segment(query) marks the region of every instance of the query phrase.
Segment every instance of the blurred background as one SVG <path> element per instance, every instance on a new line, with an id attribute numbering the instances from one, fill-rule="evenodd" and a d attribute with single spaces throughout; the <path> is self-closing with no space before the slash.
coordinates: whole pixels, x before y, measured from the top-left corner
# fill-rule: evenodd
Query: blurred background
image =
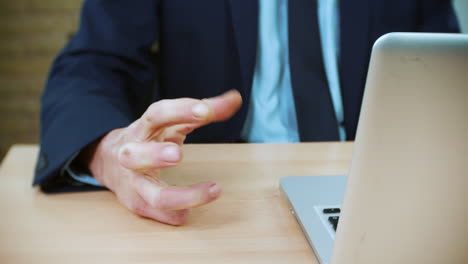
<path id="1" fill-rule="evenodd" d="M 39 132 L 39 100 L 50 64 L 57 53 L 77 29 L 79 13 L 82 0 L 0 0 L 0 146 L 0 162 L 11 145 L 17 143 L 37 143 Z M 463 32 L 468 33 L 468 0 L 453 0 Z"/>

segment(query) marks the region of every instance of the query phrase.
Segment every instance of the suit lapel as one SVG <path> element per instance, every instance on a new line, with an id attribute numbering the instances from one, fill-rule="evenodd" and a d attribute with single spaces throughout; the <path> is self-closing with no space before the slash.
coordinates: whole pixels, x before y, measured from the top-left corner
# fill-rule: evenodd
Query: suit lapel
<path id="1" fill-rule="evenodd" d="M 232 23 L 234 31 L 238 54 L 239 54 L 239 61 L 242 78 L 242 86 L 246 101 L 247 103 L 250 96 L 250 93 L 256 58 L 256 52 L 258 32 L 258 0 L 229 0 L 231 13 Z"/>
<path id="2" fill-rule="evenodd" d="M 354 1 L 344 0 L 340 0 L 340 30 L 341 34 L 340 41 L 340 81 L 343 100 L 343 105 L 347 137 L 354 138 L 359 115 L 363 92 L 366 78 L 369 59 L 369 51 L 371 47 L 370 38 L 371 0 L 358 0 Z"/>

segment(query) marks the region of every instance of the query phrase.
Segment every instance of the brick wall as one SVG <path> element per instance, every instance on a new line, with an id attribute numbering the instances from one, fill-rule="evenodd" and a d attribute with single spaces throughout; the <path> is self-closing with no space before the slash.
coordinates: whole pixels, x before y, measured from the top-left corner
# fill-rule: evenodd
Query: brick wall
<path id="1" fill-rule="evenodd" d="M 0 142 L 0 160 L 11 145 L 15 143 L 37 143 L 39 128 L 38 116 L 39 106 L 39 99 L 51 61 L 57 53 L 65 44 L 69 35 L 75 31 L 78 21 L 79 11 L 82 0 L 0 0 Z"/>

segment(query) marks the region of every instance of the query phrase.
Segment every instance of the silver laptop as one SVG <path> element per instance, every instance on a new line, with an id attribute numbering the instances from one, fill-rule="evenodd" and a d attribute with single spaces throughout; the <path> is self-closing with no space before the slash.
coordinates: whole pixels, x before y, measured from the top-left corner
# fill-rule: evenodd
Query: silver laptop
<path id="1" fill-rule="evenodd" d="M 380 38 L 373 48 L 349 176 L 307 176 L 281 178 L 280 185 L 282 192 L 316 256 L 319 263 L 347 264 L 418 263 L 468 263 L 468 35 L 456 34 L 391 33 Z"/>

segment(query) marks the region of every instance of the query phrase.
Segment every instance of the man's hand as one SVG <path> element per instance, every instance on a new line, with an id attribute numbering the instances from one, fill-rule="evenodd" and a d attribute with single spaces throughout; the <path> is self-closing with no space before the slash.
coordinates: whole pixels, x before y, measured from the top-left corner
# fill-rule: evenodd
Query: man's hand
<path id="1" fill-rule="evenodd" d="M 185 98 L 159 101 L 151 105 L 143 115 L 129 126 L 111 131 L 89 150 L 89 168 L 91 172 L 98 181 L 115 193 L 120 202 L 136 214 L 172 225 L 181 225 L 185 220 L 190 208 L 201 206 L 217 199 L 221 192 L 220 186 L 213 182 L 205 182 L 183 187 L 170 186 L 160 179 L 160 169 L 176 165 L 182 158 L 182 153 L 180 147 L 188 134 L 198 127 L 211 123 L 228 119 L 238 110 L 242 102 L 240 94 L 236 91 L 230 91 L 222 95 L 208 99 L 200 100 Z"/>

